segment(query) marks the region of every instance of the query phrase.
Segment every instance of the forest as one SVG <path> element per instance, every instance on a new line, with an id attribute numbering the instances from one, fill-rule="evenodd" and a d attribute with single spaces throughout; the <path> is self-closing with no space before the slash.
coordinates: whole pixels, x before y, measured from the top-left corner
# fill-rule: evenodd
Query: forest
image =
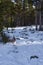
<path id="1" fill-rule="evenodd" d="M 13 0 L 0 0 L 0 29 L 1 31 L 3 27 L 12 27 L 21 26 L 25 26 L 36 25 L 36 29 L 37 29 L 37 25 L 40 25 L 40 30 L 42 27 L 43 19 L 42 21 L 43 17 L 43 5 L 42 7 L 43 3 L 42 5 L 43 1 L 41 0 L 14 0 L 14 3 Z"/>
<path id="2" fill-rule="evenodd" d="M 43 0 L 0 0 L 0 65 L 43 65 Z"/>

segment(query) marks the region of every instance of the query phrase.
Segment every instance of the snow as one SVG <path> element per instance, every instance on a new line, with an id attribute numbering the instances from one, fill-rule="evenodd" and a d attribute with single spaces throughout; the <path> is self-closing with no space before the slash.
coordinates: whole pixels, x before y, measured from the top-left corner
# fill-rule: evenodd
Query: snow
<path id="1" fill-rule="evenodd" d="M 16 39 L 16 41 L 12 43 L 13 42 L 8 42 L 5 44 L 2 43 L 4 42 L 0 42 L 0 65 L 43 65 L 43 31 L 37 31 L 35 30 L 35 26 L 29 26 L 25 27 L 20 27 L 12 28 L 8 28 L 8 31 L 7 29 L 3 29 L 3 30 L 7 37 L 8 36 L 11 38 L 15 37 Z M 36 56 L 39 58 L 34 58 L 30 59 L 31 56 Z"/>

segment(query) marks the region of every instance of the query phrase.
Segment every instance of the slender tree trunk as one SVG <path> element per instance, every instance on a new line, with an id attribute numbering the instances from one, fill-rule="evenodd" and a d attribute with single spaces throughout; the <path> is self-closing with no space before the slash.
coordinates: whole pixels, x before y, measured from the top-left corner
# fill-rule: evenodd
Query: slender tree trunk
<path id="1" fill-rule="evenodd" d="M 25 0 L 23 0 L 23 23 L 24 21 L 23 25 L 25 25 L 25 13 L 24 15 L 25 9 Z"/>
<path id="2" fill-rule="evenodd" d="M 36 6 L 35 15 L 35 19 L 36 31 L 37 29 L 37 12 L 38 14 L 37 7 L 37 3 L 36 1 Z"/>
<path id="3" fill-rule="evenodd" d="M 39 16 L 39 21 L 40 27 L 39 27 L 41 31 L 42 26 L 41 19 L 41 11 L 39 11 L 40 15 Z"/>
<path id="4" fill-rule="evenodd" d="M 37 31 L 37 11 L 35 11 L 35 21 L 36 29 Z"/>
<path id="5" fill-rule="evenodd" d="M 40 0 L 40 4 L 39 7 L 40 5 L 39 15 L 40 13 L 39 18 L 39 23 L 40 25 L 39 30 L 42 30 L 42 26 L 41 17 L 41 0 Z"/>

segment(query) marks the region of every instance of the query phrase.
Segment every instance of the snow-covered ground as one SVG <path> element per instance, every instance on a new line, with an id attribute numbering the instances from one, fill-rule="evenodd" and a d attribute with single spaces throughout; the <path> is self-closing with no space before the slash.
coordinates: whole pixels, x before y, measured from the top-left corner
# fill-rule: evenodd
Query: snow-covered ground
<path id="1" fill-rule="evenodd" d="M 11 28 L 13 29 L 9 28 L 7 29 L 9 30 L 4 29 L 3 32 L 7 35 L 5 36 L 9 36 L 11 38 L 15 37 L 16 38 L 16 42 L 13 43 L 9 42 L 5 43 L 7 44 L 1 44 L 4 42 L 0 42 L 0 65 L 43 65 L 43 31 L 37 31 L 35 30 L 35 26 L 28 26 L 26 27 L 21 27 Z M 33 57 L 36 56 L 36 57 L 31 59 L 29 58 Z M 36 58 L 37 56 L 39 58 Z"/>

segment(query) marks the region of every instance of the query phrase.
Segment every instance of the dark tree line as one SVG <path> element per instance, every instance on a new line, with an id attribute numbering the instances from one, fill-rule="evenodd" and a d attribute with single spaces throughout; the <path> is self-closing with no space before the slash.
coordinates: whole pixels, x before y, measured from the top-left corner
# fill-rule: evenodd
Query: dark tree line
<path id="1" fill-rule="evenodd" d="M 36 25 L 36 31 L 37 29 L 37 25 L 40 24 L 40 30 L 42 25 L 41 22 L 41 5 L 43 5 L 42 2 L 42 0 L 15 0 L 15 2 L 13 2 L 10 0 L 0 0 L 0 28 L 6 27 L 10 27 L 21 26 L 32 25 Z M 33 5 L 35 5 L 35 8 L 33 8 Z M 39 22 L 37 21 L 39 20 Z M 43 7 L 42 8 L 43 10 Z M 39 16 L 39 19 L 38 18 Z"/>

